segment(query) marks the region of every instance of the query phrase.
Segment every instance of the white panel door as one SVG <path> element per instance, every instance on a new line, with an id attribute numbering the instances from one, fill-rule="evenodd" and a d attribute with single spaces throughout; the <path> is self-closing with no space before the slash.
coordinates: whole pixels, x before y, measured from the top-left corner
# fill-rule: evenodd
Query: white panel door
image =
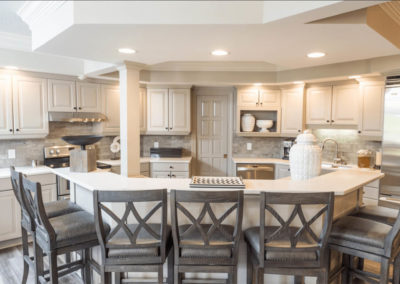
<path id="1" fill-rule="evenodd" d="M 360 127 L 361 135 L 372 136 L 382 136 L 383 132 L 383 122 L 384 100 L 384 83 L 377 83 L 373 84 L 362 84 L 361 87 L 361 116 Z"/>
<path id="2" fill-rule="evenodd" d="M 12 81 L 11 76 L 4 75 L 0 75 L 0 135 L 6 135 L 13 134 L 13 123 L 12 102 Z"/>
<path id="3" fill-rule="evenodd" d="M 107 121 L 104 124 L 103 132 L 111 134 L 119 135 L 120 129 L 120 91 L 118 85 L 105 85 L 105 84 L 101 86 L 102 103 L 103 109 L 102 113 L 107 117 Z"/>
<path id="4" fill-rule="evenodd" d="M 329 87 L 314 87 L 307 89 L 306 112 L 306 124 L 315 124 L 322 125 L 331 123 L 331 111 L 332 91 L 332 87 L 328 86 Z"/>
<path id="5" fill-rule="evenodd" d="M 297 134 L 302 132 L 303 128 L 303 122 L 304 100 L 304 88 L 297 88 L 293 89 L 282 89 L 282 110 L 281 129 L 281 133 L 286 134 Z"/>
<path id="6" fill-rule="evenodd" d="M 9 191 L 4 191 L 0 192 L 0 241 L 10 240 L 11 239 L 18 238 L 21 234 L 21 224 L 20 226 L 21 215 L 20 208 L 12 190 L 7 190 Z"/>
<path id="7" fill-rule="evenodd" d="M 238 106 L 245 107 L 255 107 L 259 106 L 259 92 L 257 88 L 239 88 L 237 92 L 238 100 L 237 98 L 238 104 Z"/>
<path id="8" fill-rule="evenodd" d="M 227 156 L 228 134 L 228 96 L 197 96 L 197 150 L 198 156 L 197 163 L 198 175 L 207 176 L 226 176 L 228 172 L 228 160 Z"/>
<path id="9" fill-rule="evenodd" d="M 76 111 L 76 94 L 75 81 L 53 80 L 48 80 L 48 111 L 52 111 L 67 112 Z"/>
<path id="10" fill-rule="evenodd" d="M 259 89 L 259 106 L 264 107 L 270 107 L 274 106 L 274 107 L 282 105 L 281 104 L 281 91 L 279 90 Z"/>
<path id="11" fill-rule="evenodd" d="M 191 128 L 190 121 L 191 123 L 190 114 L 190 89 L 169 89 L 169 131 L 176 133 L 189 133 Z"/>
<path id="12" fill-rule="evenodd" d="M 146 124 L 147 114 L 147 92 L 145 88 L 140 88 L 140 106 L 141 104 L 140 111 L 141 109 L 140 118 L 140 129 L 141 133 L 144 133 L 146 131 L 146 127 L 147 123 Z"/>
<path id="13" fill-rule="evenodd" d="M 168 121 L 168 109 L 169 105 L 168 100 L 168 89 L 148 89 L 147 96 L 147 132 L 168 132 L 169 128 Z"/>
<path id="14" fill-rule="evenodd" d="M 13 79 L 13 103 L 14 125 L 14 134 L 18 135 L 33 134 L 41 134 L 45 135 L 48 134 L 48 124 L 47 101 L 47 80 L 41 78 L 25 77 L 15 76 Z"/>
<path id="15" fill-rule="evenodd" d="M 81 112 L 101 112 L 102 108 L 101 103 L 101 95 L 100 86 L 99 84 L 89 83 L 78 82 L 76 83 L 77 93 L 77 103 L 78 111 Z"/>
<path id="16" fill-rule="evenodd" d="M 342 86 L 333 86 L 332 107 L 332 116 L 331 120 L 332 124 L 339 125 L 358 125 L 359 117 L 359 112 L 358 108 L 359 102 L 359 89 L 358 85 L 346 85 Z"/>

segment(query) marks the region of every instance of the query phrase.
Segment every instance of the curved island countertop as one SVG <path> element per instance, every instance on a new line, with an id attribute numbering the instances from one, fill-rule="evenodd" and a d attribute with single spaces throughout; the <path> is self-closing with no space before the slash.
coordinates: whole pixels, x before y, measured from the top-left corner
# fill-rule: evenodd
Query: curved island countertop
<path id="1" fill-rule="evenodd" d="M 328 192 L 332 191 L 337 195 L 345 195 L 364 186 L 369 183 L 382 178 L 385 175 L 379 171 L 368 169 L 347 169 L 329 173 L 304 181 L 294 181 L 289 178 L 285 178 L 276 180 L 244 180 L 246 187 L 245 194 L 255 194 L 261 191 L 294 193 L 295 192 Z M 191 179 L 142 178 L 129 178 L 109 172 L 99 170 L 87 173 L 80 173 L 70 172 L 69 168 L 58 168 L 51 171 L 59 176 L 68 180 L 73 183 L 89 190 L 130 190 L 167 188 L 168 190 L 173 189 L 191 189 L 189 186 Z M 196 189 L 195 190 L 222 190 L 220 189 Z"/>

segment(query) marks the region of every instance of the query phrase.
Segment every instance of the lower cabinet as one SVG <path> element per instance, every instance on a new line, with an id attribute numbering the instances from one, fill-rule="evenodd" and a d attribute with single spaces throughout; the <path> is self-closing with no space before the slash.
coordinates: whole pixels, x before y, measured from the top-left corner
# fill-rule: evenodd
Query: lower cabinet
<path id="1" fill-rule="evenodd" d="M 378 205 L 379 197 L 379 180 L 372 182 L 363 187 L 363 203 L 366 205 Z"/>
<path id="2" fill-rule="evenodd" d="M 188 163 L 175 163 L 159 162 L 153 163 L 155 162 L 151 163 L 151 170 L 150 170 L 152 179 L 153 178 L 190 178 L 190 164 Z"/>
<path id="3" fill-rule="evenodd" d="M 290 170 L 290 166 L 288 165 L 277 164 L 275 167 L 275 179 L 279 179 L 283 178 L 288 177 L 291 175 Z"/>

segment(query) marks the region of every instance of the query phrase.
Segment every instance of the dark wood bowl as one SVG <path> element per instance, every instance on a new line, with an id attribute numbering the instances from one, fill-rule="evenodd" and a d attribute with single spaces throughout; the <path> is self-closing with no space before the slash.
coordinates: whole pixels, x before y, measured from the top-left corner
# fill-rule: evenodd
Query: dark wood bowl
<path id="1" fill-rule="evenodd" d="M 70 144 L 75 145 L 81 146 L 81 149 L 85 150 L 86 145 L 90 145 L 95 143 L 99 141 L 103 138 L 103 136 L 95 135 L 80 135 L 76 136 L 63 136 L 62 139 L 66 142 Z"/>

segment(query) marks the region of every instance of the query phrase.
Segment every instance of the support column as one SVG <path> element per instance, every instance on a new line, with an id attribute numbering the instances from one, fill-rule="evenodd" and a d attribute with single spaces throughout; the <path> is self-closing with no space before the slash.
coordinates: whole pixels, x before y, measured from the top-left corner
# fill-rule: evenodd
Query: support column
<path id="1" fill-rule="evenodd" d="M 132 177 L 140 175 L 140 102 L 139 79 L 139 74 L 141 66 L 137 64 L 128 62 L 124 62 L 124 65 L 118 68 L 119 72 L 120 88 L 120 133 L 121 155 L 121 176 Z"/>

